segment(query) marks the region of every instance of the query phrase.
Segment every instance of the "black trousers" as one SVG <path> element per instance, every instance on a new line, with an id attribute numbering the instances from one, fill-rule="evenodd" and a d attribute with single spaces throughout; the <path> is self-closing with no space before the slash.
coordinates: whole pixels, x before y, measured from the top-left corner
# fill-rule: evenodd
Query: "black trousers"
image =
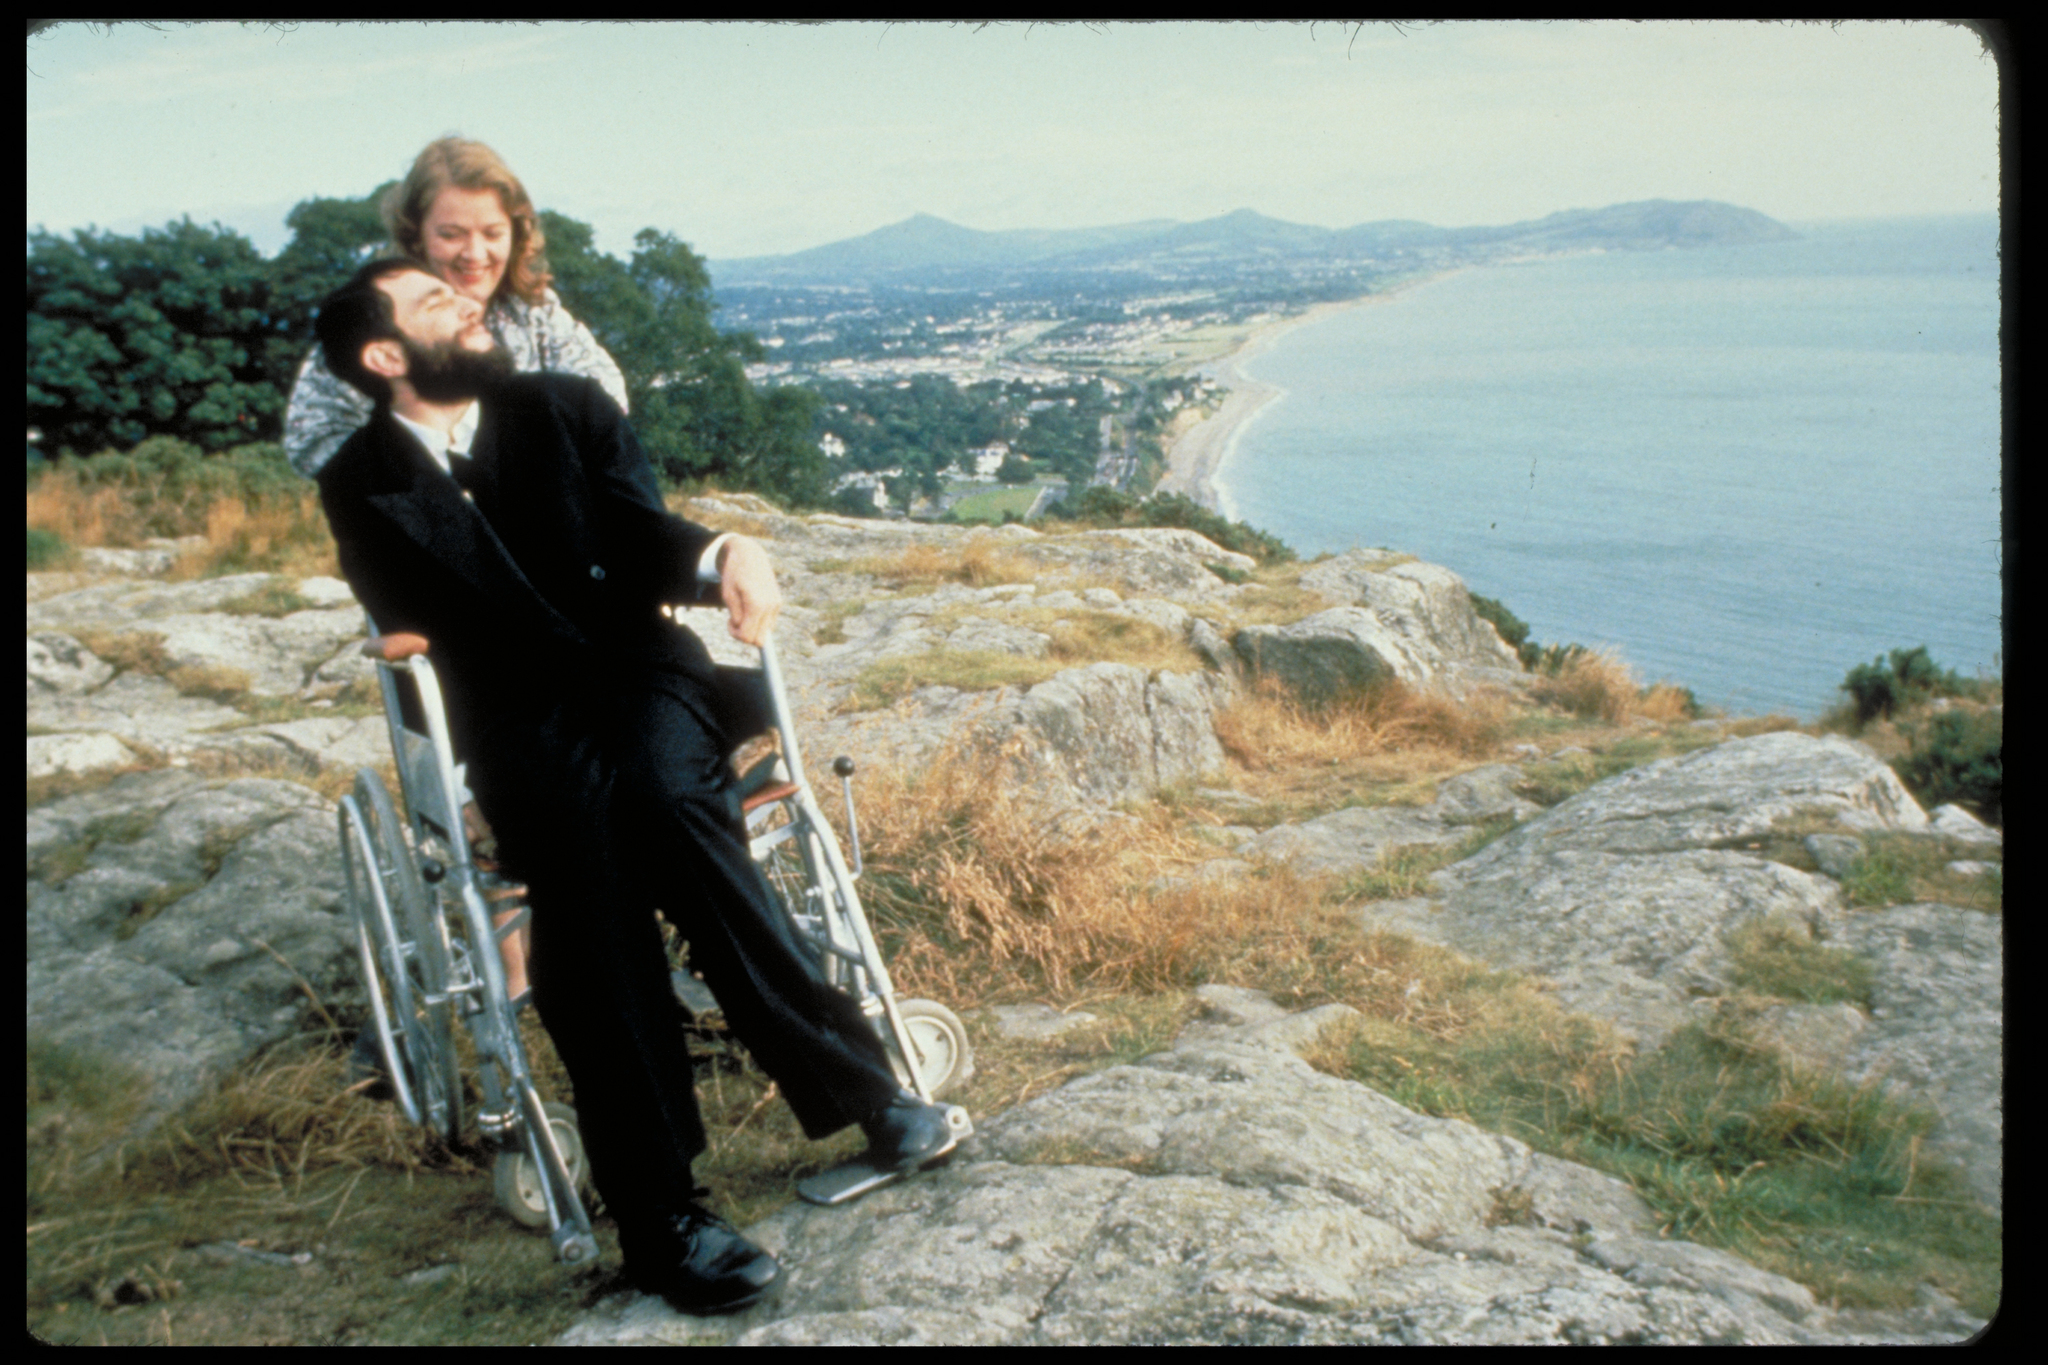
<path id="1" fill-rule="evenodd" d="M 735 1035 L 777 1084 L 809 1138 L 819 1138 L 873 1115 L 900 1090 L 879 1039 L 852 999 L 824 982 L 748 853 L 718 700 L 711 689 L 686 676 L 655 673 L 590 687 L 527 711 L 525 721 L 496 727 L 471 761 L 472 783 L 507 864 L 531 889 L 533 1000 L 570 1074 L 593 1180 L 628 1240 L 692 1197 L 690 1161 L 707 1147 L 683 1029 L 654 912 L 659 908 L 689 943 L 691 962 L 718 1000 Z"/>

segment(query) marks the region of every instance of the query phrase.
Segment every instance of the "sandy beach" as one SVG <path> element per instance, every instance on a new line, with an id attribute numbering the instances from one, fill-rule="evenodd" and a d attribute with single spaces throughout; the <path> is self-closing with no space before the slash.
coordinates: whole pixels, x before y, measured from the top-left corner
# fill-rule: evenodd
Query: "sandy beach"
<path id="1" fill-rule="evenodd" d="M 1194 368 L 1213 377 L 1230 392 L 1218 412 L 1176 437 L 1168 452 L 1168 469 L 1155 491 L 1185 495 L 1213 510 L 1219 507 L 1214 479 L 1249 420 L 1286 391 L 1248 377 L 1239 364 L 1269 349 L 1289 331 L 1346 310 L 1389 302 L 1413 287 L 1457 272 L 1449 271 L 1404 283 L 1394 290 L 1317 305 L 1298 315 L 1272 322 L 1253 330 L 1235 351 Z"/>

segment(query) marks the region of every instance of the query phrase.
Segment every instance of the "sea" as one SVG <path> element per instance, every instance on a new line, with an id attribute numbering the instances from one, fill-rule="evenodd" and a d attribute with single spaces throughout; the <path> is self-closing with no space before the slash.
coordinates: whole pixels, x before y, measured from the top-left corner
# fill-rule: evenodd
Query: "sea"
<path id="1" fill-rule="evenodd" d="M 1383 545 L 1447 567 L 1529 623 L 1534 640 L 1614 648 L 1646 682 L 1670 680 L 1731 715 L 1788 713 L 1810 721 L 1835 702 L 1848 669 L 1897 648 L 1925 645 L 1936 662 L 1967 677 L 2002 673 L 2000 264 L 1995 214 L 1792 224 L 1798 240 L 1737 246 L 1591 254 L 1464 269 L 1288 331 L 1240 368 L 1283 392 L 1239 429 L 1215 479 L 1224 513 L 1276 534 L 1304 555 Z"/>

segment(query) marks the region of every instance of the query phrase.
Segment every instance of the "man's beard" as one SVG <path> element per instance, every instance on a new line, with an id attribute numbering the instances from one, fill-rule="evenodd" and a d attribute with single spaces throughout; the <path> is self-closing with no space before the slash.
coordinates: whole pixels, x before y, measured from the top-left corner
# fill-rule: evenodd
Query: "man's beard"
<path id="1" fill-rule="evenodd" d="M 515 372 L 510 352 L 495 342 L 489 351 L 474 351 L 451 339 L 423 347 L 401 337 L 408 367 L 407 379 L 419 399 L 432 403 L 449 403 L 476 398 Z"/>

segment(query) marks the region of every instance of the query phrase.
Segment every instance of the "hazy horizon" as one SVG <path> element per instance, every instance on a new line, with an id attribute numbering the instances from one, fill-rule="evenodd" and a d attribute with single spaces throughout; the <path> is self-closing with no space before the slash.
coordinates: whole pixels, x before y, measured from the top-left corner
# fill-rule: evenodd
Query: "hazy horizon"
<path id="1" fill-rule="evenodd" d="M 1424 25 L 1215 23 L 1058 25 L 651 23 L 60 24 L 28 38 L 26 226 L 65 233 L 88 224 L 124 233 L 185 217 L 235 228 L 271 254 L 287 241 L 284 214 L 307 197 L 355 197 L 400 174 L 425 141 L 456 131 L 497 147 L 541 204 L 593 225 L 600 248 L 625 255 L 640 228 L 668 230 L 713 260 L 782 255 L 863 235 L 923 213 L 981 231 L 1064 230 L 1160 219 L 1198 223 L 1245 207 L 1282 221 L 1336 229 L 1395 218 L 1451 227 L 1498 225 L 1635 200 L 1720 200 L 1790 223 L 1998 211 L 1997 66 L 1974 31 L 1944 22 L 1457 22 Z"/>

